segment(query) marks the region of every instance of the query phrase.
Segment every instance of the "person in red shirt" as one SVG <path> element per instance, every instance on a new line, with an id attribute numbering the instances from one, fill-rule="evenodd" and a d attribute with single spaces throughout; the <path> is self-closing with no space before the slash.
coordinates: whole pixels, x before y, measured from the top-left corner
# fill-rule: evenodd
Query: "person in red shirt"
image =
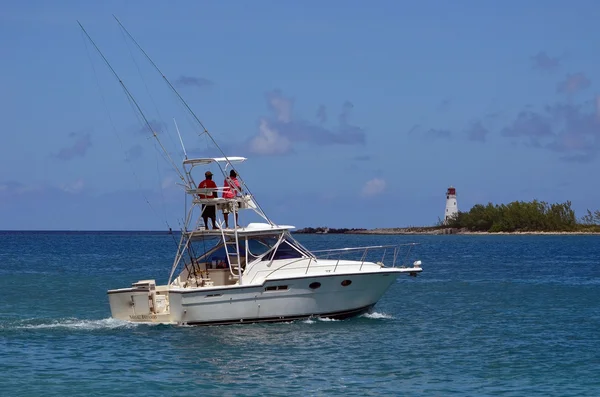
<path id="1" fill-rule="evenodd" d="M 228 199 L 232 199 L 236 197 L 238 192 L 241 192 L 240 184 L 237 178 L 236 170 L 230 170 L 230 176 L 224 180 L 224 185 L 222 197 Z M 225 222 L 226 228 L 229 228 L 228 223 L 228 215 L 230 211 L 233 211 L 234 205 L 236 209 L 240 206 L 237 201 L 231 202 L 223 209 L 223 215 Z M 238 224 L 239 213 L 236 210 L 235 214 L 235 221 L 236 227 Z"/>
<path id="2" fill-rule="evenodd" d="M 213 198 L 217 198 L 217 187 L 216 183 L 212 179 L 213 174 L 209 171 L 205 171 L 205 179 L 199 184 L 198 189 L 214 189 L 212 195 L 198 194 L 201 199 Z M 208 229 L 208 219 L 210 218 L 212 222 L 212 228 L 217 230 L 216 223 L 216 206 L 208 204 L 202 204 L 202 217 L 204 221 L 205 228 Z"/>

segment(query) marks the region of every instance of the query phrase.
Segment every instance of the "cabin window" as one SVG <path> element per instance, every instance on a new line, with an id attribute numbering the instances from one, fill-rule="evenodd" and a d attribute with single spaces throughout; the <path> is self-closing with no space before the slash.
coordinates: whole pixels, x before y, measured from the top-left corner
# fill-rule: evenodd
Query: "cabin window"
<path id="1" fill-rule="evenodd" d="M 262 255 L 271 249 L 273 245 L 277 242 L 277 239 L 268 237 L 262 238 L 253 238 L 248 240 L 248 250 L 252 256 L 258 257 Z"/>
<path id="2" fill-rule="evenodd" d="M 288 286 L 286 285 L 279 285 L 277 286 L 271 286 L 265 287 L 265 291 L 270 291 L 287 290 L 288 288 Z"/>
<path id="3" fill-rule="evenodd" d="M 343 280 L 341 283 L 341 285 L 345 287 L 346 286 L 350 285 L 353 282 L 350 280 Z"/>
<path id="4" fill-rule="evenodd" d="M 318 282 L 314 282 L 309 285 L 309 287 L 312 289 L 316 289 L 320 287 L 321 285 L 322 284 Z"/>
<path id="5" fill-rule="evenodd" d="M 271 258 L 271 254 L 267 254 L 263 259 L 263 261 L 268 260 L 289 259 L 300 258 L 303 256 L 299 252 L 290 245 L 287 241 L 283 241 L 277 248 L 275 253 Z"/>

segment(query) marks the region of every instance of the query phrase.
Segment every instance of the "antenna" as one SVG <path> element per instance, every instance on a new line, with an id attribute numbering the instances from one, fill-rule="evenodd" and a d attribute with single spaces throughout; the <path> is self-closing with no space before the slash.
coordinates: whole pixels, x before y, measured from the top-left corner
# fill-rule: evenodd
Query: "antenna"
<path id="1" fill-rule="evenodd" d="M 187 155 L 182 138 L 180 134 L 180 132 L 177 125 L 175 118 L 173 118 L 174 122 L 179 138 L 181 145 L 182 146 L 185 158 L 186 159 L 188 158 Z"/>

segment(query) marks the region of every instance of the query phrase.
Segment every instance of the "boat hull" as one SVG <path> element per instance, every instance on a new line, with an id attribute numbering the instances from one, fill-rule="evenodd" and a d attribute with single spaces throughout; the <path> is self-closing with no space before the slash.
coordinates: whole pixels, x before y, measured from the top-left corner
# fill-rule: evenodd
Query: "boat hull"
<path id="1" fill-rule="evenodd" d="M 138 291 L 131 289 L 109 291 L 109 299 L 113 317 L 123 320 L 138 322 L 168 323 L 186 325 L 217 325 L 239 323 L 272 322 L 288 321 L 313 317 L 322 317 L 343 319 L 359 315 L 368 311 L 373 307 L 401 273 L 391 269 L 383 270 L 371 273 L 325 275 L 266 280 L 262 285 L 235 286 L 216 288 L 171 288 L 161 293 L 168 296 L 168 312 L 154 313 L 150 310 L 152 300 L 148 291 Z"/>
<path id="2" fill-rule="evenodd" d="M 226 325 L 237 324 L 266 323 L 286 322 L 314 318 L 324 318 L 342 320 L 361 315 L 370 311 L 374 305 L 370 305 L 365 307 L 338 312 L 305 315 L 300 315 L 278 316 L 270 317 L 248 318 L 229 320 L 196 321 L 184 323 L 187 325 L 196 326 Z"/>

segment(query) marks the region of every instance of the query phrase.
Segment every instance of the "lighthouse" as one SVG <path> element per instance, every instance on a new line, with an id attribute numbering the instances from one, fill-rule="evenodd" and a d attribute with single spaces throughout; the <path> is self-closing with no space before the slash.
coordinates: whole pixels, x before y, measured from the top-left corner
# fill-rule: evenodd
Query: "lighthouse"
<path id="1" fill-rule="evenodd" d="M 447 189 L 446 198 L 446 202 L 444 218 L 444 223 L 447 223 L 449 218 L 451 218 L 458 213 L 458 209 L 456 195 L 456 190 L 452 185 Z"/>

